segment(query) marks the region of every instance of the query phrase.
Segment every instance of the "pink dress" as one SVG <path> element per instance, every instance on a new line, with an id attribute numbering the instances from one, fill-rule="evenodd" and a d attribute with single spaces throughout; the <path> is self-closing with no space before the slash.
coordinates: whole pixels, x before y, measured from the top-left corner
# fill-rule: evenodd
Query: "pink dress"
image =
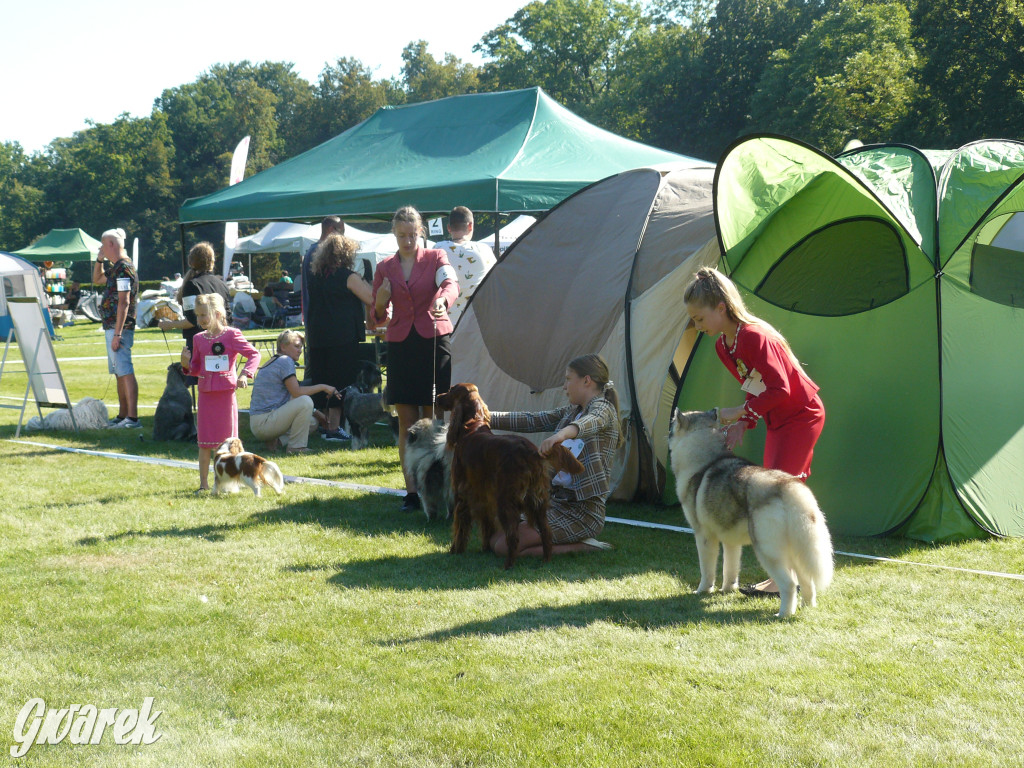
<path id="1" fill-rule="evenodd" d="M 235 393 L 237 382 L 235 367 L 239 355 L 248 358 L 243 373 L 252 378 L 259 366 L 260 354 L 244 337 L 238 329 L 226 326 L 217 336 L 211 338 L 206 331 L 194 336 L 190 371 L 199 379 L 198 388 L 197 429 L 199 447 L 215 449 L 226 439 L 238 436 L 237 403 Z"/>

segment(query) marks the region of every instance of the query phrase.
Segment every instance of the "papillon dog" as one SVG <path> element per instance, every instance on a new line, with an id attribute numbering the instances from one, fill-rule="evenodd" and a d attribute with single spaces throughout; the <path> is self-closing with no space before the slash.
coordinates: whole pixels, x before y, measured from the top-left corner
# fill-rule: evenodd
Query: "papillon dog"
<path id="1" fill-rule="evenodd" d="M 279 496 L 284 492 L 284 478 L 277 464 L 245 450 L 241 440 L 237 438 L 229 438 L 220 445 L 214 454 L 214 480 L 213 495 L 238 492 L 243 483 L 251 489 L 258 498 L 261 494 L 261 487 L 268 486 L 274 489 Z"/>

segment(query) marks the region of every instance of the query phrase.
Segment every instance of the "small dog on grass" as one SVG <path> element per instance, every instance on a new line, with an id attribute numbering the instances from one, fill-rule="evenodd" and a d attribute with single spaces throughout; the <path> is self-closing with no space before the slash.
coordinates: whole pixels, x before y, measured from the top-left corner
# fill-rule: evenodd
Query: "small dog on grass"
<path id="1" fill-rule="evenodd" d="M 351 447 L 356 450 L 364 448 L 369 444 L 369 430 L 379 420 L 384 418 L 388 420 L 397 439 L 397 420 L 390 416 L 383 394 L 361 392 L 355 385 L 349 385 L 338 394 L 342 401 L 341 406 L 346 429 L 352 436 Z"/>
<path id="2" fill-rule="evenodd" d="M 108 412 L 106 405 L 100 400 L 90 397 L 84 397 L 69 410 L 65 407 L 52 412 L 43 417 L 37 416 L 32 417 L 26 424 L 26 430 L 73 430 L 77 424 L 77 429 L 102 429 L 107 427 Z M 72 410 L 74 418 L 72 423 Z"/>
<path id="3" fill-rule="evenodd" d="M 817 595 L 828 587 L 833 577 L 833 548 L 825 520 L 812 492 L 802 481 L 784 472 L 765 468 L 735 455 L 727 447 L 715 411 L 678 413 L 673 414 L 669 443 L 678 496 L 687 520 L 694 531 L 701 577 L 697 593 L 714 591 L 719 545 L 723 546 L 723 593 L 737 589 L 742 546 L 751 543 L 761 565 L 779 587 L 781 602 L 778 618 L 788 618 L 797 611 L 798 592 L 805 606 L 814 607 Z"/>
<path id="4" fill-rule="evenodd" d="M 259 497 L 263 486 L 270 486 L 281 496 L 284 491 L 284 477 L 276 463 L 244 450 L 242 442 L 237 438 L 229 438 L 220 445 L 214 455 L 214 478 L 213 495 L 238 492 L 243 484 L 251 488 L 255 496 Z"/>
<path id="5" fill-rule="evenodd" d="M 171 440 L 189 441 L 196 439 L 196 430 L 194 418 L 192 398 L 186 383 L 188 377 L 183 373 L 180 361 L 168 365 L 165 389 L 159 400 L 154 417 L 153 439 L 162 441 Z"/>
<path id="6" fill-rule="evenodd" d="M 414 423 L 408 430 L 405 454 L 405 461 L 415 479 L 423 510 L 428 520 L 439 519 L 442 515 L 447 519 L 451 518 L 453 503 L 450 477 L 451 459 L 452 453 L 446 449 L 447 427 L 443 422 L 425 418 Z"/>

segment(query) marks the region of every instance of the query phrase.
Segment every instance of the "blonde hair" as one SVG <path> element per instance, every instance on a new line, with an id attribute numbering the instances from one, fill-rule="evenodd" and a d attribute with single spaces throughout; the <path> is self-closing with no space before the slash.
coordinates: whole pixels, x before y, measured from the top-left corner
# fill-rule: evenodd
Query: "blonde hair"
<path id="1" fill-rule="evenodd" d="M 305 339 L 304 335 L 300 332 L 289 329 L 284 331 L 278 336 L 277 343 L 277 352 L 281 353 L 285 345 L 292 344 L 297 340 L 303 343 Z"/>
<path id="2" fill-rule="evenodd" d="M 410 223 L 416 226 L 418 235 L 422 235 L 423 231 L 423 222 L 422 217 L 418 210 L 412 206 L 403 206 L 396 211 L 392 219 L 392 232 L 398 223 Z"/>
<path id="3" fill-rule="evenodd" d="M 713 267 L 702 267 L 695 274 L 693 279 L 684 290 L 683 300 L 686 305 L 694 305 L 712 310 L 720 303 L 724 304 L 727 315 L 731 321 L 744 324 L 756 324 L 761 326 L 783 346 L 794 362 L 799 363 L 788 342 L 779 331 L 762 319 L 752 314 L 746 306 L 735 284 L 726 276 Z"/>
<path id="4" fill-rule="evenodd" d="M 177 291 L 176 300 L 180 305 L 182 301 L 184 284 L 197 275 L 212 272 L 215 259 L 215 252 L 211 243 L 203 241 L 193 246 L 188 256 L 189 269 L 186 273 Z"/>
<path id="5" fill-rule="evenodd" d="M 619 418 L 619 399 L 614 384 L 611 380 L 609 371 L 606 361 L 599 354 L 586 354 L 577 357 L 570 361 L 567 366 L 581 378 L 589 376 L 601 391 L 601 396 L 610 402 L 615 409 L 617 425 Z M 621 428 L 618 431 L 617 448 L 623 444 L 624 438 Z"/>
<path id="6" fill-rule="evenodd" d="M 315 274 L 325 276 L 331 274 L 341 266 L 351 271 L 355 262 L 355 255 L 360 244 L 353 239 L 337 233 L 332 233 L 318 247 L 314 253 L 311 264 L 311 271 Z"/>
<path id="7" fill-rule="evenodd" d="M 212 314 L 219 316 L 223 323 L 227 323 L 226 314 L 226 307 L 222 296 L 218 294 L 212 293 L 210 294 L 202 294 L 196 297 L 196 307 L 203 306 Z"/>

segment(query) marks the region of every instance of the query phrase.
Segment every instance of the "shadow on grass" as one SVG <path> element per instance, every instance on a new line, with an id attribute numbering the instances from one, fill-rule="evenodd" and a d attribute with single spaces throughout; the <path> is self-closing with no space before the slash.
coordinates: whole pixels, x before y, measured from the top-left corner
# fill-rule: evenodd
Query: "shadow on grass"
<path id="1" fill-rule="evenodd" d="M 596 623 L 606 623 L 626 628 L 646 631 L 674 627 L 694 627 L 701 625 L 769 624 L 779 622 L 773 615 L 778 609 L 777 602 L 744 598 L 740 595 L 710 596 L 688 593 L 684 590 L 680 594 L 652 599 L 630 598 L 588 601 L 570 605 L 545 605 L 526 607 L 489 619 L 467 622 L 447 629 L 407 638 L 379 641 L 382 646 L 407 645 L 424 642 L 437 643 L 459 638 L 508 635 L 541 630 L 570 629 L 585 629 Z"/>
<path id="2" fill-rule="evenodd" d="M 322 528 L 344 530 L 356 535 L 371 537 L 408 533 L 426 536 L 440 543 L 450 538 L 447 524 L 442 521 L 429 522 L 421 513 L 402 515 L 396 511 L 400 502 L 398 497 L 368 493 L 348 498 L 309 498 L 256 512 L 236 522 L 206 524 L 189 527 L 175 527 L 123 531 L 109 535 L 84 537 L 76 542 L 80 547 L 135 538 L 194 538 L 213 542 L 224 540 L 229 534 L 285 523 L 312 525 Z M 239 493 L 220 497 L 205 496 L 204 502 L 225 507 L 210 507 L 218 512 L 230 511 L 232 502 L 253 503 L 254 499 L 247 490 Z M 175 495 L 183 500 L 193 499 L 193 493 L 184 491 Z"/>

